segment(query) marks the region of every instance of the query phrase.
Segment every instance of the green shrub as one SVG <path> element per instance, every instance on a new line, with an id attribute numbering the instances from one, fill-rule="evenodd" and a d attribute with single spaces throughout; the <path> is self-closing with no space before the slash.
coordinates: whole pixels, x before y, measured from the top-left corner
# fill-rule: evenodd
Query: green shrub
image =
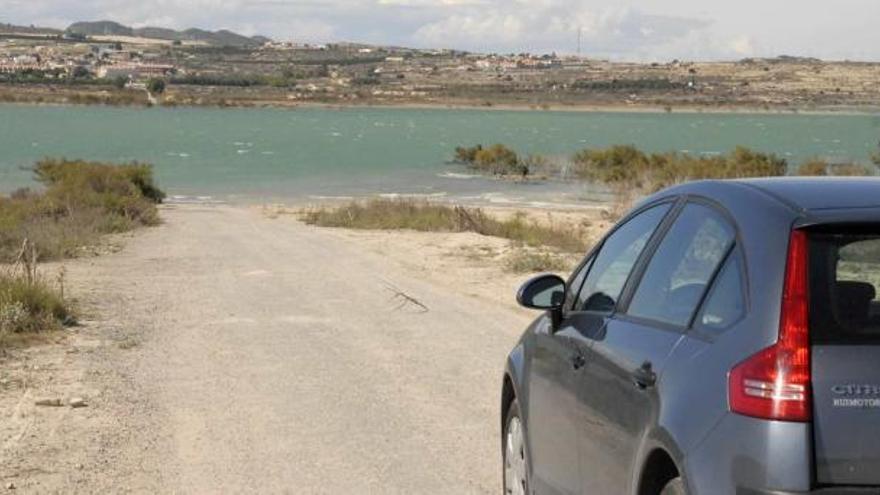
<path id="1" fill-rule="evenodd" d="M 612 147 L 605 149 L 586 149 L 575 154 L 572 160 L 574 175 L 579 178 L 607 184 L 613 187 L 628 189 L 644 189 L 650 192 L 687 180 L 783 176 L 787 171 L 787 161 L 773 154 L 761 153 L 739 146 L 731 153 L 714 157 L 696 156 L 677 152 L 647 154 L 629 145 Z"/>
<path id="2" fill-rule="evenodd" d="M 476 158 L 477 153 L 482 150 L 482 145 L 479 144 L 473 147 L 455 147 L 455 162 L 471 165 L 473 164 Z"/>
<path id="3" fill-rule="evenodd" d="M 0 262 L 12 260 L 25 239 L 30 240 L 37 249 L 41 259 L 53 259 L 74 256 L 79 248 L 94 244 L 102 234 L 127 231 L 139 226 L 158 224 L 159 220 L 156 204 L 162 201 L 164 194 L 154 183 L 151 166 L 142 164 L 118 165 L 81 161 L 48 159 L 38 162 L 34 169 L 36 179 L 46 187 L 40 194 L 24 190 L 15 192 L 9 197 L 0 197 Z"/>
<path id="4" fill-rule="evenodd" d="M 455 152 L 455 161 L 466 165 L 481 172 L 497 175 L 527 175 L 529 171 L 528 164 L 518 156 L 515 151 L 502 144 L 495 144 L 487 148 L 479 144 L 473 147 L 456 147 Z"/>
<path id="5" fill-rule="evenodd" d="M 501 144 L 496 144 L 488 148 L 478 150 L 474 158 L 473 167 L 477 169 L 493 173 L 497 175 L 516 174 L 522 173 L 522 164 L 518 155 L 511 149 Z"/>
<path id="6" fill-rule="evenodd" d="M 631 145 L 618 145 L 605 149 L 587 149 L 577 152 L 573 158 L 575 175 L 579 178 L 596 182 L 614 183 L 634 181 L 642 172 L 653 165 L 646 154 Z"/>
<path id="7" fill-rule="evenodd" d="M 156 95 L 160 95 L 165 92 L 166 87 L 166 83 L 164 79 L 158 78 L 153 78 L 147 81 L 147 89 L 151 94 Z"/>

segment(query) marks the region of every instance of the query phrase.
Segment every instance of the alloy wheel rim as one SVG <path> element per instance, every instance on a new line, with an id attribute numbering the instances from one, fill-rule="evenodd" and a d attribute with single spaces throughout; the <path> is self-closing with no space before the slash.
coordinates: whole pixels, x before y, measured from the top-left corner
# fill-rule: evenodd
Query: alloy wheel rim
<path id="1" fill-rule="evenodd" d="M 526 464 L 522 425 L 520 419 L 515 416 L 510 419 L 507 430 L 505 446 L 505 481 L 506 493 L 510 495 L 526 495 Z"/>

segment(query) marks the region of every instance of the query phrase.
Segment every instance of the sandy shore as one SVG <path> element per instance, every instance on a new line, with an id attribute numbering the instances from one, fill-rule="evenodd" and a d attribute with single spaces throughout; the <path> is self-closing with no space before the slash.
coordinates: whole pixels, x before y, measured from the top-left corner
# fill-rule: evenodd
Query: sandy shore
<path id="1" fill-rule="evenodd" d="M 218 492 L 365 493 L 495 493 L 499 492 L 499 387 L 505 357 L 534 314 L 516 307 L 512 295 L 525 276 L 507 273 L 498 261 L 509 247 L 507 241 L 470 234 L 356 232 L 308 227 L 289 215 L 267 215 L 264 209 L 250 207 L 177 205 L 162 208 L 165 225 L 113 240 L 118 252 L 67 263 L 69 289 L 85 310 L 83 326 L 53 337 L 54 342 L 16 351 L 0 359 L 0 483 L 24 493 L 83 492 L 214 493 Z M 89 407 L 78 409 L 34 406 L 37 397 L 85 397 Z"/>
<path id="2" fill-rule="evenodd" d="M 555 104 L 509 103 L 499 103 L 488 106 L 480 102 L 396 102 L 312 102 L 277 100 L 266 100 L 254 103 L 228 103 L 222 106 L 211 104 L 198 105 L 188 104 L 173 104 L 166 108 L 269 108 L 295 110 L 300 109 L 319 109 L 342 110 L 375 109 L 465 110 L 535 112 L 612 113 L 651 114 L 682 113 L 686 114 L 777 115 L 875 115 L 880 113 L 880 106 L 862 105 L 808 106 L 804 105 L 766 106 L 715 104 L 686 104 L 674 103 L 664 104 L 619 102 L 615 103 Z M 24 96 L 22 100 L 0 101 L 0 105 L 57 106 L 71 107 L 76 106 L 97 106 L 148 107 L 146 98 L 142 104 L 129 103 L 116 105 L 110 104 L 78 103 L 47 100 L 35 97 L 31 100 Z M 163 106 L 160 100 L 157 105 Z"/>

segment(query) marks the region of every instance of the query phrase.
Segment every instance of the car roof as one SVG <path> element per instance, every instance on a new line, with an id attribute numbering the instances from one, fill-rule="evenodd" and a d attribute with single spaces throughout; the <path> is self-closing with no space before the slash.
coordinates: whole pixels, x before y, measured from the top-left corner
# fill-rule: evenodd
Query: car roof
<path id="1" fill-rule="evenodd" d="M 780 178 L 743 179 L 735 181 L 761 190 L 797 208 L 805 211 L 880 207 L 880 178 L 872 177 L 782 177 Z"/>
<path id="2" fill-rule="evenodd" d="M 739 190 L 740 194 L 745 193 L 744 189 L 775 199 L 779 204 L 800 212 L 819 212 L 823 210 L 840 210 L 866 208 L 880 208 L 880 177 L 780 177 L 776 178 L 764 178 L 702 181 L 688 183 L 666 190 L 672 194 L 702 194 L 711 197 L 718 192 Z"/>

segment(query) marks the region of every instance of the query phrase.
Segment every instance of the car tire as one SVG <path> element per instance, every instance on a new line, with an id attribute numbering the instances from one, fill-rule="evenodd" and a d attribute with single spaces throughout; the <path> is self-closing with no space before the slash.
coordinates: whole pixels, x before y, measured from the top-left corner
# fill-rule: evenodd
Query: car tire
<path id="1" fill-rule="evenodd" d="M 527 450 L 525 442 L 525 426 L 521 418 L 518 400 L 513 400 L 505 416 L 502 447 L 503 467 L 503 494 L 508 495 L 529 495 L 529 468 L 527 458 Z"/>
<path id="2" fill-rule="evenodd" d="M 676 477 L 668 482 L 661 491 L 659 495 L 686 495 L 686 491 L 685 486 L 683 481 L 680 477 Z"/>

